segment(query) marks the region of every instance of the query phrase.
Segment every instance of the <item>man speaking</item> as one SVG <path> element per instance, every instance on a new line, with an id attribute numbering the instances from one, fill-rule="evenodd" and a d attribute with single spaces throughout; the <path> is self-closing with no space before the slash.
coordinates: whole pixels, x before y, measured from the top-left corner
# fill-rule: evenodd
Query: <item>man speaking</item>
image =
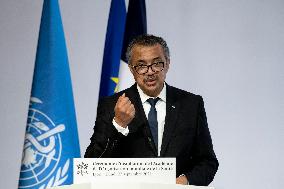
<path id="1" fill-rule="evenodd" d="M 211 138 L 207 123 L 206 114 L 202 97 L 182 90 L 169 85 L 165 81 L 170 64 L 170 56 L 169 49 L 165 41 L 160 37 L 149 35 L 142 35 L 137 37 L 129 44 L 126 55 L 128 60 L 129 68 L 132 73 L 136 83 L 129 88 L 106 98 L 100 99 L 97 111 L 97 116 L 93 134 L 91 138 L 91 142 L 86 151 L 85 158 L 98 157 L 136 158 L 151 157 L 176 157 L 176 184 L 209 185 L 213 179 L 219 164 L 214 152 Z"/>

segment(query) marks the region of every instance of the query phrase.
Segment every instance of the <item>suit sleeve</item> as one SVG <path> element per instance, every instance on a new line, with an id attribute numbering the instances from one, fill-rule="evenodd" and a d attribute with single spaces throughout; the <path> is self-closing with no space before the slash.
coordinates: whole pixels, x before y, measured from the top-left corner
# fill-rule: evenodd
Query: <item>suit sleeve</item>
<path id="1" fill-rule="evenodd" d="M 104 157 L 111 157 L 115 156 L 116 147 L 121 134 L 116 130 L 112 123 L 113 118 L 114 114 L 110 104 L 108 100 L 104 99 L 101 99 L 98 104 L 97 112 L 97 116 L 94 128 L 94 132 L 91 138 L 90 137 L 91 142 L 89 146 L 87 148 L 84 156 L 85 158 Z"/>
<path id="2" fill-rule="evenodd" d="M 193 150 L 194 152 L 192 158 L 193 163 L 193 167 L 191 171 L 187 173 L 186 174 L 187 177 L 190 185 L 201 185 L 205 186 L 210 184 L 212 181 L 218 168 L 219 164 L 213 149 L 212 139 L 211 138 L 208 126 L 207 121 L 206 113 L 204 107 L 204 103 L 202 97 L 200 97 L 200 99 L 197 120 L 197 124 L 196 137 Z"/>

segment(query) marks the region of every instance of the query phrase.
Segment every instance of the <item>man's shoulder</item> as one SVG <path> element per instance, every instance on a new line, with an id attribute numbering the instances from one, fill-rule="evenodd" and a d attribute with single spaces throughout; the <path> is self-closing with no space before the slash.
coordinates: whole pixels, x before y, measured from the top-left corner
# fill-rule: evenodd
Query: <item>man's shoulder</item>
<path id="1" fill-rule="evenodd" d="M 198 100 L 202 99 L 201 95 L 192 93 L 192 92 L 187 91 L 173 86 L 167 84 L 168 93 L 174 96 L 179 99 L 188 98 L 196 100 Z"/>
<path id="2" fill-rule="evenodd" d="M 184 110 L 185 111 L 193 110 L 197 110 L 204 104 L 203 99 L 201 95 L 198 95 L 176 87 L 170 86 L 168 86 L 167 99 L 170 103 L 177 104 L 179 104 Z"/>

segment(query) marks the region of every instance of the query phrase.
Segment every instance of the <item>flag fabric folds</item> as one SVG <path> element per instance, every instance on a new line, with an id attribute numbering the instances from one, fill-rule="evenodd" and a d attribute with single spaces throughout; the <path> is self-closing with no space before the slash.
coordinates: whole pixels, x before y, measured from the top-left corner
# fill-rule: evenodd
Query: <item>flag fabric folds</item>
<path id="1" fill-rule="evenodd" d="M 22 161 L 19 183 L 19 188 L 32 189 L 40 189 L 73 183 L 73 158 L 80 157 L 80 152 L 75 110 L 73 98 L 71 80 L 68 62 L 67 52 L 58 2 L 57 0 L 44 0 L 37 50 L 34 72 L 30 103 L 28 114 Z"/>
<path id="2" fill-rule="evenodd" d="M 124 0 L 112 0 L 110 10 L 106 36 L 104 53 L 102 69 L 100 87 L 100 97 L 108 96 L 124 88 L 129 87 L 129 84 L 133 84 L 133 79 L 127 64 L 125 55 L 128 43 L 136 36 L 146 33 L 147 29 L 146 18 L 146 11 L 145 0 L 129 0 L 128 10 L 126 14 L 125 4 Z"/>
<path id="3" fill-rule="evenodd" d="M 121 59 L 126 62 L 126 52 L 128 44 L 130 43 L 133 38 L 139 35 L 146 34 L 147 32 L 147 24 L 146 11 L 146 7 L 145 0 L 129 0 L 128 10 L 127 14 L 125 30 L 124 35 L 123 46 L 122 50 Z"/>
<path id="4" fill-rule="evenodd" d="M 111 95 L 117 91 L 118 76 L 119 72 L 119 67 L 122 48 L 124 31 L 125 27 L 126 11 L 125 4 L 124 0 L 112 0 L 109 14 L 105 44 L 104 50 L 102 70 L 101 75 L 100 88 L 99 97 L 103 97 Z"/>
<path id="5" fill-rule="evenodd" d="M 146 34 L 147 32 L 147 24 L 146 11 L 146 7 L 145 0 L 129 0 L 129 3 L 127 15 L 126 26 L 125 30 L 123 48 L 121 56 L 121 62 L 119 72 L 119 82 L 118 86 L 119 90 L 122 90 L 127 88 L 133 84 L 135 82 L 131 73 L 128 67 L 128 64 L 126 60 L 126 53 L 127 47 L 130 41 L 135 37 L 139 35 Z"/>

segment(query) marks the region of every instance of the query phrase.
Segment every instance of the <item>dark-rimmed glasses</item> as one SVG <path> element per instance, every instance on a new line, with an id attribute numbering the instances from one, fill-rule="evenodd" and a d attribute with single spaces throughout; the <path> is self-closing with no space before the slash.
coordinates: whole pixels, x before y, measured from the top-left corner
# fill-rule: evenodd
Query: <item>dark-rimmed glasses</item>
<path id="1" fill-rule="evenodd" d="M 149 70 L 150 66 L 152 70 L 152 71 L 156 73 L 157 72 L 159 72 L 163 70 L 164 68 L 164 62 L 160 61 L 162 62 L 158 62 L 148 65 L 142 65 L 144 64 L 133 66 L 134 65 L 130 65 L 137 73 L 141 75 L 146 74 Z"/>

